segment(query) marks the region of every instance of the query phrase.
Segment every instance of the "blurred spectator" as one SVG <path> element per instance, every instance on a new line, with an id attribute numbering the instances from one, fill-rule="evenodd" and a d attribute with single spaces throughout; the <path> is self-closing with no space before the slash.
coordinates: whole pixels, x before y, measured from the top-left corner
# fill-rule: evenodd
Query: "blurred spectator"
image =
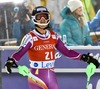
<path id="1" fill-rule="evenodd" d="M 94 2 L 94 6 L 96 13 L 97 13 L 100 8 L 100 0 L 93 0 Z"/>
<path id="2" fill-rule="evenodd" d="M 90 21 L 88 21 L 88 24 L 92 33 L 93 31 L 96 39 L 97 40 L 94 39 L 96 43 L 97 41 L 97 45 L 100 45 L 99 41 L 100 43 L 100 10 L 99 8 L 98 12 L 97 12 L 95 17 Z"/>
<path id="3" fill-rule="evenodd" d="M 93 21 L 89 21 L 88 23 L 91 30 L 91 31 L 95 30 L 96 31 L 100 31 L 100 9 L 99 9 L 95 16 L 92 20 Z"/>
<path id="4" fill-rule="evenodd" d="M 13 23 L 13 29 L 12 30 L 13 38 L 16 38 L 17 40 L 17 46 L 19 46 L 22 38 L 21 36 L 22 36 L 21 32 L 22 28 L 20 23 L 18 17 L 15 17 L 15 21 Z"/>
<path id="5" fill-rule="evenodd" d="M 34 24 L 32 20 L 27 13 L 23 23 L 23 27 L 25 28 L 22 29 L 26 31 L 24 31 L 25 33 L 26 34 L 34 28 Z"/>
<path id="6" fill-rule="evenodd" d="M 23 9 L 27 11 L 24 12 L 24 16 L 25 15 L 22 23 L 23 25 L 23 29 L 25 33 L 23 35 L 27 34 L 27 33 L 33 29 L 34 29 L 34 24 L 31 18 L 31 14 L 35 6 L 34 3 L 30 2 L 28 2 L 24 3 L 24 5 L 25 9 Z"/>
<path id="7" fill-rule="evenodd" d="M 35 6 L 34 4 L 30 2 L 30 4 L 28 1 L 27 5 L 23 5 L 25 4 L 25 2 L 20 4 L 16 4 L 16 5 L 10 2 L 11 3 L 6 3 L 0 4 L 0 33 L 1 31 L 0 35 L 0 39 L 8 39 L 7 36 L 7 31 L 5 30 L 8 30 L 8 34 L 9 38 L 17 37 L 18 41 L 21 41 L 20 40 L 17 36 L 16 34 L 15 36 L 16 32 L 17 30 L 19 34 L 20 32 L 19 37 L 23 37 L 23 35 L 24 35 L 34 28 L 34 25 L 32 20 L 31 19 L 31 15 L 32 11 Z M 5 21 L 5 20 L 7 21 L 7 26 Z M 5 13 L 6 10 L 6 15 Z M 16 15 L 17 12 L 17 17 Z M 18 45 L 19 42 L 17 44 Z"/>
<path id="8" fill-rule="evenodd" d="M 62 10 L 61 14 L 64 19 L 61 24 L 60 27 L 60 32 L 62 37 L 62 41 L 63 39 L 64 41 L 63 36 L 66 35 L 66 41 L 67 41 L 66 45 L 73 46 L 78 45 L 76 46 L 81 45 L 85 45 L 83 46 L 88 45 L 92 45 L 92 40 L 91 40 L 89 28 L 87 22 L 85 20 L 85 16 L 83 14 L 83 5 L 81 1 L 79 0 L 69 0 L 68 3 L 68 5 Z"/>
<path id="9" fill-rule="evenodd" d="M 66 6 L 68 0 L 48 0 L 47 5 L 48 10 L 51 12 L 52 18 L 52 23 L 51 23 L 55 33 L 56 31 L 59 35 L 60 33 L 60 27 L 59 26 L 63 19 L 62 18 L 60 14 L 61 10 L 65 7 L 63 6 Z"/>
<path id="10" fill-rule="evenodd" d="M 28 2 L 24 3 L 24 6 L 28 9 L 30 14 L 31 14 L 34 8 L 35 8 L 35 4 L 31 2 Z"/>
<path id="11" fill-rule="evenodd" d="M 17 13 L 17 19 L 15 19 L 15 22 L 13 24 L 13 31 L 14 37 L 16 36 L 17 40 L 18 38 L 17 45 L 20 45 L 20 40 L 21 42 L 22 37 L 34 28 L 34 24 L 30 16 L 31 16 L 32 11 L 34 7 L 34 5 L 32 4 L 26 3 L 28 4 L 25 3 L 23 4 L 17 8 L 16 6 L 14 10 L 15 12 L 15 16 Z M 19 34 L 19 38 L 18 35 L 15 35 L 18 30 Z"/>

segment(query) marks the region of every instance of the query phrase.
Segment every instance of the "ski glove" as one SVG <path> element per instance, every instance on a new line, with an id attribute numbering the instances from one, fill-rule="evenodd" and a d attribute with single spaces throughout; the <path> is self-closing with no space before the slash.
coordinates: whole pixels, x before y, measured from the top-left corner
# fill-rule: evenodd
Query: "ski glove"
<path id="1" fill-rule="evenodd" d="M 8 57 L 8 59 L 6 63 L 5 64 L 5 68 L 8 74 L 11 74 L 12 72 L 11 68 L 13 68 L 11 67 L 17 68 L 18 66 L 13 58 Z"/>
<path id="2" fill-rule="evenodd" d="M 89 53 L 87 54 L 82 54 L 81 60 L 84 60 L 82 61 L 89 63 L 87 64 L 93 63 L 96 67 L 97 68 L 98 68 L 100 64 L 97 59 L 93 58 L 93 56 L 90 56 Z"/>

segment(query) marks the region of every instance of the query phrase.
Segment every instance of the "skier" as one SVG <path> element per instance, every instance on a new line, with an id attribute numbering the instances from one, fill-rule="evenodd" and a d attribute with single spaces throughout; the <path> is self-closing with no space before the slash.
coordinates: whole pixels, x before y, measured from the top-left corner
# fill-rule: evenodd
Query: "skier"
<path id="1" fill-rule="evenodd" d="M 36 6 L 32 13 L 32 18 L 35 25 L 35 29 L 34 29 L 27 34 L 25 35 L 19 48 L 19 49 L 12 54 L 10 58 L 9 56 L 6 63 L 5 62 L 5 67 L 6 69 L 9 74 L 12 73 L 11 69 L 15 64 L 17 67 L 17 63 L 26 52 L 28 52 L 30 64 L 30 76 L 34 78 L 37 82 L 32 81 L 32 79 L 30 78 L 28 78 L 29 89 L 58 89 L 58 86 L 54 70 L 55 56 L 55 50 L 57 50 L 61 52 L 61 53 L 67 57 L 72 58 L 70 59 L 82 61 L 89 63 L 89 64 L 92 63 L 98 68 L 99 66 L 99 62 L 91 56 L 88 55 L 90 54 L 82 54 L 70 49 L 68 49 L 56 34 L 56 33 L 53 32 L 52 29 L 49 28 L 50 22 L 50 14 L 46 7 L 42 6 L 38 6 L 37 8 Z"/>

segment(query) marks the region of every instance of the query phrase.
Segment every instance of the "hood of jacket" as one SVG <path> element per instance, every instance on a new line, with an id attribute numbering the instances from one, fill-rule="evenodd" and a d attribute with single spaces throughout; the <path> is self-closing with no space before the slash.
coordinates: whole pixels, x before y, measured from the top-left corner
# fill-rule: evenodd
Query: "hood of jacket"
<path id="1" fill-rule="evenodd" d="M 77 19 L 70 13 L 69 14 L 69 9 L 66 5 L 66 7 L 64 7 L 60 14 L 61 14 L 62 18 L 68 20 L 66 19 L 75 20 Z"/>

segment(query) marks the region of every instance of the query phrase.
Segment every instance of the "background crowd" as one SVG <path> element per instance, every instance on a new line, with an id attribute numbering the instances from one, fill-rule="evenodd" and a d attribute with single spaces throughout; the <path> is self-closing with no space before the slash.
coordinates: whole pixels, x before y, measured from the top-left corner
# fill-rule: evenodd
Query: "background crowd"
<path id="1" fill-rule="evenodd" d="M 67 4 L 68 0 L 38 0 L 38 2 L 35 1 L 37 0 L 25 0 L 23 3 L 17 4 L 12 3 L 14 2 L 0 3 L 0 46 L 11 45 L 20 45 L 20 42 L 23 36 L 31 30 L 34 29 L 34 24 L 31 18 L 31 13 L 35 6 L 42 5 L 47 7 L 50 12 L 51 16 L 51 25 L 54 30 L 57 34 L 61 36 L 62 40 L 64 40 L 63 37 L 64 35 L 66 40 L 66 46 L 70 44 L 67 44 L 68 40 L 69 40 L 68 35 L 64 34 L 62 35 L 61 31 L 61 27 L 60 26 L 63 22 L 65 20 L 61 14 L 63 9 L 67 6 Z M 93 45 L 90 41 L 89 45 L 90 44 L 94 46 L 97 45 L 95 46 L 99 45 L 100 35 L 100 21 L 99 17 L 100 17 L 99 11 L 100 5 L 99 6 L 100 2 L 99 0 L 79 0 L 82 1 L 83 7 L 83 9 L 88 26 L 90 31 L 89 35 L 90 35 L 92 42 L 93 40 Z M 10 45 L 10 42 L 15 42 L 15 44 L 11 43 Z M 70 28 L 69 26 L 64 26 L 65 28 L 69 27 Z M 84 44 L 76 44 L 79 45 L 86 45 Z M 68 33 L 64 28 L 63 28 L 66 32 L 67 33 Z M 77 45 L 75 44 L 74 44 L 72 45 Z"/>

